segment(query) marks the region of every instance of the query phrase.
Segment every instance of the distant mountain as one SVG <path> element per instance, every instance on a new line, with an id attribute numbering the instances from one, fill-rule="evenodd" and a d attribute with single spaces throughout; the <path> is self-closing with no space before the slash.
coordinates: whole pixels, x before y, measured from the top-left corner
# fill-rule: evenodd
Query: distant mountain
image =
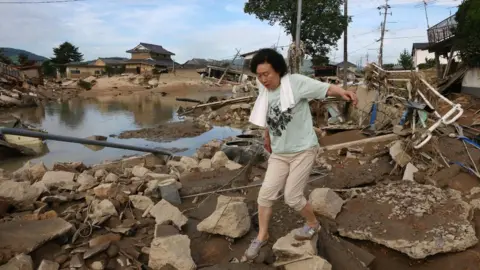
<path id="1" fill-rule="evenodd" d="M 13 62 L 18 64 L 18 56 L 23 53 L 23 54 L 27 55 L 29 60 L 31 60 L 41 62 L 48 60 L 48 58 L 38 55 L 35 54 L 28 51 L 23 50 L 19 49 L 11 48 L 0 48 L 5 56 L 10 58 Z"/>

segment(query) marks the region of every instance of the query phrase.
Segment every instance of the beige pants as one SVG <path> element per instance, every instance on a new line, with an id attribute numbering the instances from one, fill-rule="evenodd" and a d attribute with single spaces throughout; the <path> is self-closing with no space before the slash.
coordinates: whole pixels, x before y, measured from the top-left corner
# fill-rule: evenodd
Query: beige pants
<path id="1" fill-rule="evenodd" d="M 284 196 L 286 204 L 293 208 L 294 210 L 299 211 L 305 207 L 307 201 L 304 195 L 304 189 L 308 180 L 318 152 L 318 146 L 316 146 L 307 150 L 293 154 L 271 154 L 268 162 L 268 166 L 264 181 L 261 187 L 257 201 L 260 206 L 271 207 L 278 197 L 281 190 L 284 189 Z"/>

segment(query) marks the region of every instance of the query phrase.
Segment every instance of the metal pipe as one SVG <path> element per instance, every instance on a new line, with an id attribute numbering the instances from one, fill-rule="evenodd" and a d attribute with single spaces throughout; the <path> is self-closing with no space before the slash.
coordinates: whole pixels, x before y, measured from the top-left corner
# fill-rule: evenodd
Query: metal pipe
<path id="1" fill-rule="evenodd" d="M 23 136 L 51 140 L 73 143 L 101 146 L 121 149 L 137 151 L 143 152 L 147 152 L 160 155 L 172 156 L 173 154 L 165 151 L 148 148 L 128 145 L 121 144 L 109 142 L 92 140 L 74 137 L 51 134 L 40 132 L 36 132 L 24 129 L 10 128 L 0 128 L 0 134 L 5 134 Z"/>

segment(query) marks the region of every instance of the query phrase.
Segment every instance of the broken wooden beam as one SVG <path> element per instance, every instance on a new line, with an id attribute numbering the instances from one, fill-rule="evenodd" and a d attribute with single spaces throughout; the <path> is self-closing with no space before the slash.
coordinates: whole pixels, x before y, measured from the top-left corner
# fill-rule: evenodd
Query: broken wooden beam
<path id="1" fill-rule="evenodd" d="M 350 142 L 322 147 L 324 151 L 338 150 L 340 149 L 358 145 L 370 143 L 376 143 L 395 140 L 399 138 L 400 137 L 396 134 L 389 134 L 387 135 L 379 136 Z"/>

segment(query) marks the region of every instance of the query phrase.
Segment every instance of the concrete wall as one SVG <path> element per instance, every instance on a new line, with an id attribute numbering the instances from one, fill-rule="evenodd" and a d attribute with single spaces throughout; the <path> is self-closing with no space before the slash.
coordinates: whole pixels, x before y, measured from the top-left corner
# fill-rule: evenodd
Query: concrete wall
<path id="1" fill-rule="evenodd" d="M 469 94 L 478 97 L 480 97 L 480 68 L 473 68 L 469 70 L 468 70 L 465 75 L 463 79 L 462 86 L 462 93 Z"/>
<path id="2" fill-rule="evenodd" d="M 67 67 L 66 70 L 66 74 L 67 78 L 85 78 L 89 76 L 102 74 L 106 71 L 104 67 L 90 66 L 79 66 L 77 67 Z"/>
<path id="3" fill-rule="evenodd" d="M 32 78 L 39 78 L 40 76 L 39 70 L 36 68 L 32 68 L 34 69 L 29 69 L 21 71 L 27 76 L 25 77 Z"/>
<path id="4" fill-rule="evenodd" d="M 416 67 L 420 64 L 422 64 L 426 63 L 425 58 L 431 59 L 435 59 L 435 54 L 433 53 L 429 53 L 429 51 L 427 50 L 415 50 L 413 57 L 414 65 L 414 67 Z M 448 60 L 444 57 L 441 56 L 440 59 L 440 63 L 443 64 L 447 64 L 448 62 Z"/>

